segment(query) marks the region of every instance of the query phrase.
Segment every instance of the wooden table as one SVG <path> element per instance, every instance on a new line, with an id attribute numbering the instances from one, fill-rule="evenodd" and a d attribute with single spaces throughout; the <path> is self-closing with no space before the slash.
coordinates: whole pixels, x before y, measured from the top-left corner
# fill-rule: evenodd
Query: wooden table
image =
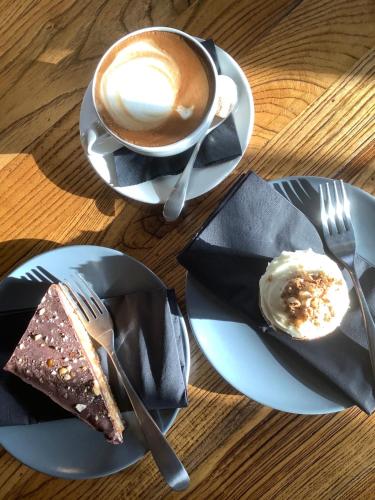
<path id="1" fill-rule="evenodd" d="M 298 174 L 340 177 L 375 195 L 375 4 L 373 0 L 140 0 L 0 0 L 1 81 L 0 156 L 0 272 L 2 276 L 27 258 L 57 246 L 68 244 L 96 244 L 117 248 L 143 261 L 170 286 L 176 288 L 182 309 L 184 305 L 184 270 L 177 265 L 175 257 L 242 171 L 252 169 L 266 179 Z M 250 80 L 255 100 L 256 116 L 254 133 L 246 153 L 238 168 L 215 191 L 189 204 L 183 218 L 173 225 L 164 223 L 159 209 L 127 201 L 111 190 L 93 173 L 79 145 L 78 123 L 81 100 L 102 52 L 114 41 L 128 31 L 151 25 L 169 25 L 203 37 L 211 37 L 237 60 Z M 190 472 L 192 482 L 190 490 L 178 496 L 196 498 L 281 498 L 290 499 L 375 498 L 375 421 L 356 408 L 334 415 L 302 416 L 282 413 L 260 405 L 238 394 L 210 367 L 191 336 L 192 371 L 190 379 L 190 406 L 181 412 L 168 437 Z M 157 498 L 174 496 L 163 483 L 150 456 L 128 470 L 107 478 L 83 481 L 65 481 L 34 472 L 0 449 L 0 498 Z"/>

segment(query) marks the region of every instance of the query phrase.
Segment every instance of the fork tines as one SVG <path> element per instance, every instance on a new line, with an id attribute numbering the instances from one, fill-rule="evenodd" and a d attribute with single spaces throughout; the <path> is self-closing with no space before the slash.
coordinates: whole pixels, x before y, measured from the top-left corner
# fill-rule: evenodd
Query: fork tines
<path id="1" fill-rule="evenodd" d="M 80 274 L 76 274 L 69 282 L 64 281 L 64 285 L 67 287 L 70 294 L 85 317 L 87 321 L 89 321 L 96 318 L 103 313 L 103 304 L 101 300 L 94 291 L 87 283 L 85 279 Z"/>
<path id="2" fill-rule="evenodd" d="M 330 235 L 341 234 L 353 231 L 351 220 L 349 200 L 347 196 L 344 182 L 342 180 L 338 181 L 328 182 L 325 184 L 319 186 L 320 194 L 321 219 L 324 235 Z"/>

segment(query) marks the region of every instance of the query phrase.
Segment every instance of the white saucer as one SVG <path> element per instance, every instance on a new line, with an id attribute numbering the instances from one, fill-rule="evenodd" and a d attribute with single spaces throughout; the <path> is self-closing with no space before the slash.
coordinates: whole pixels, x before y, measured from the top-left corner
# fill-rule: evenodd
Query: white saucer
<path id="1" fill-rule="evenodd" d="M 238 86 L 238 105 L 233 115 L 243 153 L 240 157 L 211 166 L 197 169 L 193 171 L 187 195 L 188 200 L 195 198 L 211 190 L 223 181 L 234 169 L 238 164 L 247 148 L 253 129 L 254 119 L 254 108 L 252 92 L 246 77 L 242 70 L 232 57 L 223 50 L 216 46 L 217 55 L 222 74 L 230 76 Z M 156 204 L 165 202 L 177 179 L 176 175 L 165 176 L 136 185 L 123 187 L 116 185 L 116 177 L 114 169 L 113 153 L 92 153 L 87 156 L 91 165 L 103 180 L 111 187 L 123 196 L 145 203 Z M 90 83 L 85 93 L 80 112 L 80 131 L 81 137 L 86 136 L 88 131 L 97 121 L 97 116 L 93 105 L 91 88 L 93 83 Z"/>

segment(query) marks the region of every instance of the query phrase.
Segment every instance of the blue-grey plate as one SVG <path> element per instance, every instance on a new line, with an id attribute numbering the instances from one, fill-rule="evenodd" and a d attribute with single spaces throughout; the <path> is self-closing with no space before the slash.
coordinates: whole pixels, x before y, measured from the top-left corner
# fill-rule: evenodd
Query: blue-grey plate
<path id="1" fill-rule="evenodd" d="M 227 308 L 188 274 L 186 295 L 187 311 L 192 330 L 200 347 L 213 366 L 226 381 L 243 394 L 264 405 L 287 412 L 303 414 L 320 414 L 338 412 L 352 405 L 338 389 L 292 353 L 282 352 L 271 352 L 256 332 L 231 310 Z M 352 216 L 359 253 L 370 262 L 375 263 L 375 198 L 367 193 L 355 187 L 348 185 Z M 311 219 L 318 221 L 320 214 L 318 190 L 318 184 L 329 179 L 314 177 L 291 177 L 272 182 L 277 190 L 289 199 L 296 206 L 309 214 Z"/>
<path id="2" fill-rule="evenodd" d="M 14 426 L 0 427 L 0 443 L 10 453 L 19 460 L 32 468 L 50 475 L 70 479 L 85 479 L 108 475 L 124 469 L 142 458 L 147 450 L 133 412 L 127 412 L 123 414 L 128 424 L 123 445 L 114 446 L 106 442 L 102 434 L 97 432 L 79 420 L 74 418 L 24 426 Z M 145 290 L 164 285 L 161 280 L 140 262 L 116 250 L 95 246 L 83 245 L 62 247 L 34 257 L 16 269 L 0 283 L 0 310 L 18 309 L 37 306 L 46 288 L 45 283 L 29 283 L 25 294 L 25 279 L 35 278 L 38 274 L 35 270 L 39 265 L 60 280 L 69 279 L 73 270 L 81 272 L 101 296 L 114 296 L 138 290 Z M 178 410 L 163 410 L 152 413 L 162 431 L 166 432 L 175 420 Z M 184 334 L 183 344 L 186 361 L 186 381 L 188 380 L 190 364 L 190 353 L 188 336 L 184 322 L 181 316 Z"/>

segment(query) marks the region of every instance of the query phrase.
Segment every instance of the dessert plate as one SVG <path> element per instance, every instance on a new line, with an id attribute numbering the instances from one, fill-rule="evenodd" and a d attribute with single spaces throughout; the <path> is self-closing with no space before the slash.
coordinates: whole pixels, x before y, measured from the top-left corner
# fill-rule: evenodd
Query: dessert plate
<path id="1" fill-rule="evenodd" d="M 193 170 L 187 194 L 187 200 L 195 198 L 211 190 L 223 181 L 236 167 L 246 150 L 252 133 L 254 122 L 254 108 L 252 92 L 247 79 L 241 68 L 228 53 L 216 46 L 217 54 L 222 74 L 230 76 L 238 86 L 238 104 L 233 114 L 243 154 L 238 158 L 213 165 Z M 177 175 L 165 176 L 136 185 L 123 187 L 117 185 L 114 163 L 112 152 L 108 154 L 95 152 L 88 155 L 87 157 L 92 167 L 108 185 L 122 195 L 141 202 L 153 204 L 164 203 L 167 199 L 176 182 Z M 92 84 L 90 83 L 85 93 L 80 112 L 80 132 L 81 138 L 87 135 L 88 131 L 97 123 L 98 119 L 92 101 Z"/>
<path id="2" fill-rule="evenodd" d="M 85 479 L 108 475 L 121 470 L 140 460 L 147 452 L 136 420 L 132 412 L 123 413 L 127 424 L 123 445 L 112 445 L 106 442 L 101 433 L 97 432 L 78 419 L 74 418 L 23 426 L 14 426 L 0 427 L 0 443 L 9 453 L 28 466 L 47 474 L 68 479 Z M 81 272 L 94 287 L 98 294 L 104 297 L 117 295 L 138 290 L 146 290 L 164 286 L 160 279 L 140 262 L 118 251 L 102 247 L 85 245 L 62 247 L 34 257 L 16 269 L 0 283 L 0 310 L 19 309 L 37 306 L 46 288 L 46 284 L 41 282 L 27 283 L 29 292 L 25 294 L 25 281 L 33 270 L 40 266 L 47 270 L 59 280 L 68 279 L 72 272 Z M 164 410 L 151 413 L 164 433 L 171 427 L 179 410 Z M 183 344 L 186 363 L 185 377 L 188 381 L 190 362 L 189 340 L 183 318 L 181 318 L 184 333 Z"/>
<path id="3" fill-rule="evenodd" d="M 221 376 L 238 391 L 264 405 L 287 412 L 302 414 L 322 414 L 340 411 L 353 405 L 339 389 L 288 351 L 280 349 L 271 352 L 258 333 L 245 323 L 241 317 L 222 303 L 188 274 L 186 294 L 187 312 L 192 330 L 199 345 L 208 359 Z M 375 263 L 375 198 L 357 187 L 347 185 L 359 253 L 371 263 Z M 308 214 L 311 219 L 318 221 L 320 217 L 319 195 L 318 185 L 330 179 L 314 177 L 291 177 L 271 182 L 277 190 L 283 194 L 296 206 Z"/>

